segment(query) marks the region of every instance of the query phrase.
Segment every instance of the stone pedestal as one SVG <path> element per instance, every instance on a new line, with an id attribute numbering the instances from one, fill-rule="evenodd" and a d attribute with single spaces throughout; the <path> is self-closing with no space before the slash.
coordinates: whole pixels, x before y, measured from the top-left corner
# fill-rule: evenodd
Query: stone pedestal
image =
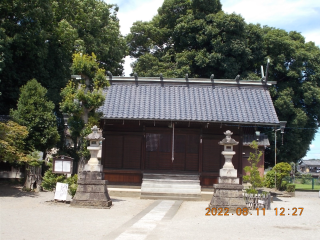
<path id="1" fill-rule="evenodd" d="M 209 205 L 209 208 L 228 208 L 230 212 L 231 211 L 236 211 L 237 208 L 245 208 L 246 206 L 244 198 L 242 192 L 243 186 L 238 184 L 215 184 L 213 185 L 214 189 L 214 193 L 213 196 Z"/>
<path id="2" fill-rule="evenodd" d="M 78 176 L 78 186 L 77 191 L 70 206 L 84 207 L 103 208 L 111 208 L 112 202 L 109 196 L 107 186 L 108 181 L 104 179 L 103 166 L 99 164 L 97 157 L 100 147 L 99 142 L 105 139 L 101 137 L 101 132 L 99 132 L 97 126 L 92 127 L 92 133 L 85 138 L 90 141 L 90 145 L 86 148 L 90 151 L 91 157 L 87 164 L 85 166 L 83 172 L 80 172 Z"/>
<path id="3" fill-rule="evenodd" d="M 78 207 L 106 208 L 111 208 L 112 202 L 109 196 L 107 186 L 108 181 L 104 179 L 103 172 L 88 172 L 82 171 L 84 172 L 79 173 L 78 182 L 78 186 L 77 191 L 71 203 L 71 206 Z"/>

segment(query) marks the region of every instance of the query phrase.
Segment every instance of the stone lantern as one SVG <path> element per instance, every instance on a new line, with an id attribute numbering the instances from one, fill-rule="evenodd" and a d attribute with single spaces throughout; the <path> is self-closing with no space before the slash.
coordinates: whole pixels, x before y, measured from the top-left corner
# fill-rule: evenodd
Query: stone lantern
<path id="1" fill-rule="evenodd" d="M 227 136 L 221 141 L 217 144 L 224 146 L 224 150 L 221 154 L 225 156 L 225 162 L 222 169 L 220 171 L 219 184 L 213 184 L 214 193 L 208 208 L 227 208 L 231 211 L 235 211 L 239 208 L 245 208 L 246 206 L 243 196 L 242 192 L 243 186 L 239 184 L 239 178 L 237 178 L 237 171 L 234 167 L 232 163 L 232 158 L 235 154 L 235 151 L 233 151 L 233 147 L 239 144 L 235 140 L 231 138 L 232 133 L 229 129 L 224 134 Z"/>
<path id="2" fill-rule="evenodd" d="M 99 162 L 97 158 L 98 153 L 100 149 L 99 142 L 105 139 L 101 135 L 101 134 L 98 130 L 97 126 L 94 126 L 91 133 L 85 138 L 90 141 L 90 145 L 86 148 L 91 152 L 91 158 L 85 166 L 83 171 L 79 173 L 78 178 L 78 186 L 77 191 L 71 203 L 71 206 L 82 207 L 108 208 L 113 204 L 109 196 L 107 186 L 108 181 L 104 179 L 103 166 Z"/>
<path id="3" fill-rule="evenodd" d="M 85 171 L 98 172 L 102 172 L 103 168 L 102 164 L 101 166 L 98 159 L 97 158 L 98 153 L 100 149 L 100 144 L 99 146 L 100 141 L 103 141 L 104 139 L 101 135 L 101 134 L 98 130 L 97 126 L 94 126 L 91 130 L 93 131 L 85 138 L 90 141 L 90 145 L 86 148 L 90 151 L 91 157 L 87 164 L 85 165 L 84 170 Z"/>
<path id="4" fill-rule="evenodd" d="M 220 169 L 220 172 L 219 183 L 235 184 L 239 184 L 239 178 L 237 178 L 237 171 L 234 167 L 232 163 L 232 159 L 235 154 L 235 151 L 233 151 L 233 147 L 234 145 L 238 145 L 239 142 L 235 141 L 231 136 L 233 134 L 231 131 L 227 130 L 224 134 L 227 136 L 221 141 L 217 144 L 225 146 L 224 147 L 224 151 L 220 154 L 224 155 L 225 161 L 225 162 L 222 169 Z"/>

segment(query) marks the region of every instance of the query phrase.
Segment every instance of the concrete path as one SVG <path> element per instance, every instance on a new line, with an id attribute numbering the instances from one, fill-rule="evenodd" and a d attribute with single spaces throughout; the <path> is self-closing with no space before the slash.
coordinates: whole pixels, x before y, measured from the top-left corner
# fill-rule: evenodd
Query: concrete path
<path id="1" fill-rule="evenodd" d="M 183 201 L 162 200 L 164 201 L 156 201 L 148 207 L 135 217 L 130 220 L 118 229 L 107 236 L 106 240 L 107 239 L 125 240 L 128 239 L 135 240 L 135 239 L 139 240 L 144 239 L 156 228 L 160 221 L 165 220 L 171 219 L 175 214 Z"/>
<path id="2" fill-rule="evenodd" d="M 258 217 L 256 210 L 252 211 L 246 216 L 231 215 L 227 216 L 205 216 L 209 201 L 199 201 L 143 200 L 138 198 L 120 197 L 112 197 L 113 205 L 111 209 L 98 209 L 74 208 L 67 204 L 52 202 L 53 192 L 42 192 L 38 194 L 21 192 L 18 187 L 0 185 L 0 240 L 20 239 L 33 240 L 43 239 L 47 240 L 56 239 L 75 239 L 79 240 L 86 239 L 148 239 L 181 239 L 185 240 L 206 239 L 295 239 L 320 239 L 320 200 L 318 192 L 296 192 L 296 198 L 277 198 L 272 205 L 272 210 L 265 211 L 265 217 L 260 210 Z M 274 208 L 284 208 L 285 216 L 276 216 Z M 302 215 L 292 216 L 294 208 L 304 208 Z"/>

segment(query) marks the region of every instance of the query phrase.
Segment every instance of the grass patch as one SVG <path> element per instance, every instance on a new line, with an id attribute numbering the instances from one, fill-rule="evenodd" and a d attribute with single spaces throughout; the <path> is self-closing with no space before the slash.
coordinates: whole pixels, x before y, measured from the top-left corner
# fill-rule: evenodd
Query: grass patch
<path id="1" fill-rule="evenodd" d="M 295 189 L 298 190 L 312 190 L 312 186 L 311 184 L 293 184 L 295 185 Z M 314 185 L 314 189 L 313 190 L 320 190 L 320 185 Z"/>

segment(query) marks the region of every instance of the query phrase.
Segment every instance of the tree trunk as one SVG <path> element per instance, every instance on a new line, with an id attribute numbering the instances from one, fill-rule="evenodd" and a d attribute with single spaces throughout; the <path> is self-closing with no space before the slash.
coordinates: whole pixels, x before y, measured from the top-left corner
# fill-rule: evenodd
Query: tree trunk
<path id="1" fill-rule="evenodd" d="M 39 192 L 40 191 L 42 179 L 41 172 L 42 167 L 40 166 L 31 166 L 27 164 L 26 165 L 26 170 L 25 172 L 26 178 L 24 186 L 26 190 L 34 190 L 37 192 Z"/>
<path id="2" fill-rule="evenodd" d="M 88 109 L 83 106 L 83 110 L 82 119 L 85 124 L 89 123 L 88 122 L 88 116 L 91 109 Z"/>

